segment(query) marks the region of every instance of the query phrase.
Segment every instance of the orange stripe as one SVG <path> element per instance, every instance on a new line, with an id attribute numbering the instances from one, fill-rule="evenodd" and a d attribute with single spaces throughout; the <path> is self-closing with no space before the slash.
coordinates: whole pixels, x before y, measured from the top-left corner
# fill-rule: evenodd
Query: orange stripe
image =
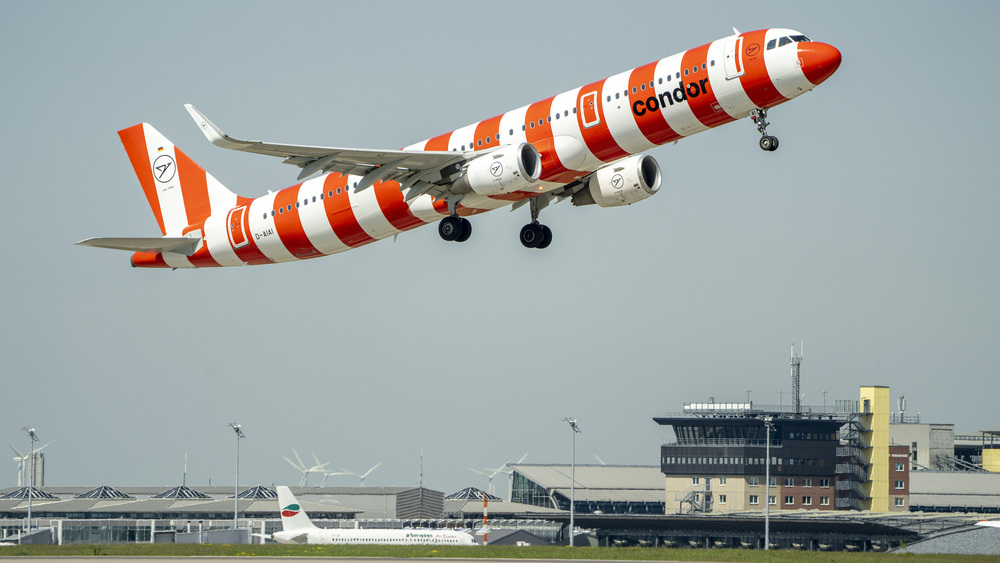
<path id="1" fill-rule="evenodd" d="M 208 249 L 208 245 L 203 243 L 201 247 L 192 255 L 188 257 L 191 264 L 197 267 L 215 267 L 222 266 L 212 256 Z M 195 225 L 189 226 L 182 231 L 182 235 L 186 235 L 193 231 L 198 231 L 199 236 L 204 240 L 204 222 Z"/>
<path id="2" fill-rule="evenodd" d="M 426 144 L 423 150 L 430 151 L 445 151 L 449 150 L 449 140 L 452 133 L 449 132 L 430 139 Z"/>
<path id="3" fill-rule="evenodd" d="M 274 218 L 275 230 L 284 246 L 290 253 L 299 258 L 310 257 L 321 253 L 312 245 L 307 236 L 301 221 L 300 210 L 300 205 L 323 205 L 319 202 L 304 204 L 299 194 L 302 183 L 279 191 L 275 194 L 274 205 L 276 212 Z M 283 212 L 277 213 L 280 208 Z"/>
<path id="4" fill-rule="evenodd" d="M 166 235 L 163 217 L 160 208 L 157 191 L 153 183 L 153 178 L 151 166 L 146 149 L 142 123 L 118 132 L 131 163 L 160 229 L 162 235 Z"/>
<path id="5" fill-rule="evenodd" d="M 686 52 L 682 58 L 682 76 L 686 69 L 691 74 L 684 77 L 689 106 L 694 114 L 702 124 L 708 127 L 714 127 L 735 120 L 720 106 L 711 86 L 708 69 L 708 50 L 710 45 L 706 44 Z"/>
<path id="6" fill-rule="evenodd" d="M 499 125 L 502 114 L 481 122 L 477 125 L 474 136 L 473 143 L 474 150 L 480 150 L 497 147 L 501 144 L 497 139 L 497 135 L 499 131 Z"/>
<path id="7" fill-rule="evenodd" d="M 187 225 L 193 225 L 202 222 L 210 216 L 211 208 L 207 185 L 207 172 L 175 146 L 175 159 L 177 163 L 179 177 L 187 218 Z"/>
<path id="8" fill-rule="evenodd" d="M 667 92 L 669 97 L 668 81 L 663 85 L 656 85 L 654 79 L 657 62 L 653 62 L 633 70 L 629 78 L 627 102 L 630 108 L 638 107 L 642 114 L 637 116 L 635 111 L 630 109 L 639 129 L 649 141 L 658 145 L 673 141 L 682 137 L 670 127 L 665 118 L 658 90 Z"/>
<path id="9" fill-rule="evenodd" d="M 393 227 L 402 231 L 412 229 L 425 223 L 414 216 L 410 210 L 409 206 L 404 200 L 404 195 L 399 191 L 400 183 L 393 181 L 378 182 L 369 189 L 375 190 L 376 199 L 383 214 Z"/>
<path id="10" fill-rule="evenodd" d="M 743 60 L 745 71 L 744 75 L 740 77 L 740 82 L 747 95 L 756 106 L 762 108 L 770 107 L 788 101 L 776 89 L 768 74 L 764 60 L 766 29 L 742 34 L 743 40 Z"/>
<path id="11" fill-rule="evenodd" d="M 131 258 L 131 263 L 133 267 L 150 268 L 171 268 L 166 263 L 160 253 L 140 252 L 135 252 Z"/>
<path id="12" fill-rule="evenodd" d="M 541 157 L 542 169 L 540 179 L 548 182 L 552 177 L 567 172 L 566 168 L 559 159 L 554 146 L 551 122 L 551 110 L 553 98 L 549 98 L 530 105 L 525 115 L 526 135 L 527 141 L 535 146 Z"/>
<path id="13" fill-rule="evenodd" d="M 611 135 L 607 122 L 603 113 L 603 103 L 605 79 L 583 87 L 578 91 L 577 108 L 577 121 L 585 143 L 593 154 L 599 159 L 606 162 L 630 155 L 620 147 Z M 591 110 L 582 106 L 584 96 L 593 92 L 597 94 L 593 111 L 596 111 L 601 123 L 584 129 L 583 118 L 583 112 Z"/>
<path id="14" fill-rule="evenodd" d="M 324 183 L 325 196 L 324 205 L 331 227 L 339 239 L 345 244 L 353 248 L 376 241 L 362 229 L 352 210 L 347 191 L 348 175 L 329 174 Z M 338 188 L 341 193 L 337 194 Z M 330 195 L 331 191 L 334 195 Z"/>

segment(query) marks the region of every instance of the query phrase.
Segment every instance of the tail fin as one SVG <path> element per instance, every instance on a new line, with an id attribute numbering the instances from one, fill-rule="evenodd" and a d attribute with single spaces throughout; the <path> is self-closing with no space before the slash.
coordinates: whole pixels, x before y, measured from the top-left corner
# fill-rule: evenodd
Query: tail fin
<path id="1" fill-rule="evenodd" d="M 295 497 L 287 486 L 276 486 L 277 493 L 283 531 L 289 531 L 307 529 L 315 529 L 316 527 L 311 521 L 306 513 L 301 507 Z"/>
<path id="2" fill-rule="evenodd" d="M 149 124 L 142 123 L 119 131 L 119 135 L 160 228 L 162 236 L 181 236 L 186 227 L 202 223 L 212 212 L 236 207 L 241 199 L 227 189 Z"/>

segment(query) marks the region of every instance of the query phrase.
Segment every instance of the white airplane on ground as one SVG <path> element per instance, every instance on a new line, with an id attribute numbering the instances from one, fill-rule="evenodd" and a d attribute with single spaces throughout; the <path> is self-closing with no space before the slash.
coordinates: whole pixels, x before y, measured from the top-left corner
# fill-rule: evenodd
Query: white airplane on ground
<path id="1" fill-rule="evenodd" d="M 527 248 L 546 248 L 552 240 L 552 230 L 538 221 L 541 209 L 568 198 L 574 205 L 625 206 L 650 197 L 660 188 L 662 178 L 659 163 L 641 152 L 750 116 L 760 133 L 759 148 L 772 152 L 778 145 L 777 138 L 767 133 L 767 111 L 814 89 L 840 67 L 841 53 L 831 45 L 813 41 L 795 30 L 773 28 L 735 34 L 396 150 L 378 150 L 290 145 L 238 139 L 228 135 L 190 104 L 185 107 L 209 140 L 219 147 L 284 158 L 284 162 L 300 167 L 299 184 L 252 199 L 231 192 L 149 124 L 140 124 L 118 131 L 163 236 L 142 238 L 91 238 L 76 244 L 133 251 L 133 267 L 186 268 L 250 265 L 303 260 L 347 251 L 436 221 L 443 240 L 463 242 L 472 235 L 472 225 L 467 217 L 499 208 L 529 206 L 531 221 L 520 230 L 520 242 Z M 708 155 L 700 166 L 709 171 L 721 161 Z"/>
<path id="2" fill-rule="evenodd" d="M 321 529 L 314 525 L 287 486 L 276 486 L 283 530 L 271 535 L 274 541 L 284 544 L 353 544 L 406 545 L 425 544 L 434 545 L 477 545 L 470 534 L 460 531 L 444 529 L 391 530 L 379 529 Z"/>

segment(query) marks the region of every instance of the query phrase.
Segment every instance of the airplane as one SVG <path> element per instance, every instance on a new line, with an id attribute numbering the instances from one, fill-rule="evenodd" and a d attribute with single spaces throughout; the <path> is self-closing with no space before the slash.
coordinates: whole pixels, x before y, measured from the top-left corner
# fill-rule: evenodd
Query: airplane
<path id="1" fill-rule="evenodd" d="M 271 539 L 281 544 L 359 544 L 404 545 L 426 544 L 435 545 L 477 545 L 471 534 L 460 531 L 445 529 L 396 530 L 380 529 L 322 529 L 315 526 L 287 486 L 276 486 L 283 530 L 271 534 Z"/>
<path id="2" fill-rule="evenodd" d="M 502 207 L 529 207 L 531 221 L 520 230 L 520 241 L 525 248 L 546 248 L 553 240 L 552 230 L 539 222 L 539 214 L 547 205 L 568 199 L 576 206 L 622 207 L 652 197 L 664 180 L 658 161 L 641 152 L 749 116 L 760 134 L 759 147 L 768 152 L 778 148 L 778 138 L 768 134 L 768 110 L 812 90 L 831 76 L 841 65 L 841 53 L 829 44 L 813 41 L 795 30 L 774 28 L 742 33 L 734 28 L 735 34 L 396 150 L 377 150 L 276 144 L 230 137 L 191 104 L 184 106 L 211 143 L 223 148 L 278 157 L 300 168 L 299 184 L 252 199 L 231 192 L 149 124 L 141 123 L 118 132 L 163 236 L 131 238 L 90 238 L 76 244 L 132 251 L 132 267 L 185 268 L 254 265 L 297 261 L 344 252 L 436 221 L 442 240 L 464 242 L 473 234 L 469 217 Z"/>

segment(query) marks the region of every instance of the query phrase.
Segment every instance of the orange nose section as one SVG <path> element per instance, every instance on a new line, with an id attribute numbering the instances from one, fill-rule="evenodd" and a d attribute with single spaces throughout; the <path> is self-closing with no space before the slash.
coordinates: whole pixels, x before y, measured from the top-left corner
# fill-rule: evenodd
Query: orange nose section
<path id="1" fill-rule="evenodd" d="M 806 78 L 813 84 L 818 85 L 831 76 L 840 66 L 842 59 L 840 51 L 831 45 L 817 42 L 800 42 L 798 46 L 798 54 L 802 62 L 802 69 Z"/>

